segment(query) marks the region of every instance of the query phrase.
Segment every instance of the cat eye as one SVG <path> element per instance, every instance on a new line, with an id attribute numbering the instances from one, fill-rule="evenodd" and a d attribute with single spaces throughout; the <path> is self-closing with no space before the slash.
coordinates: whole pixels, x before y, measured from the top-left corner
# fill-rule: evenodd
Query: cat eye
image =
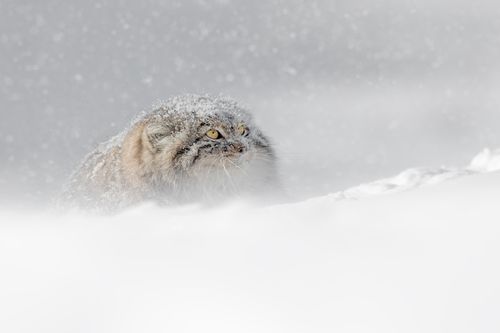
<path id="1" fill-rule="evenodd" d="M 243 136 L 247 136 L 249 134 L 249 130 L 248 129 L 245 125 L 241 124 L 238 127 L 238 133 Z"/>
<path id="2" fill-rule="evenodd" d="M 211 129 L 206 132 L 206 134 L 207 136 L 212 139 L 216 139 L 220 138 L 221 135 L 220 132 L 214 129 Z"/>

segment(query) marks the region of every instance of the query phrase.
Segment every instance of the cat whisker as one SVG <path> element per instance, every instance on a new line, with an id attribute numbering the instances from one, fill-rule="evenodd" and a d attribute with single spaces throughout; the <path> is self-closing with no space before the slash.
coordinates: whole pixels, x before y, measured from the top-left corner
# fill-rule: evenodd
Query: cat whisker
<path id="1" fill-rule="evenodd" d="M 229 181 L 231 184 L 234 191 L 238 191 L 236 190 L 238 189 L 236 185 L 233 181 L 233 179 L 229 172 L 228 171 L 226 167 L 224 162 L 230 160 L 225 157 L 223 157 L 220 159 L 222 163 L 221 162 L 224 171 L 227 176 Z"/>
<path id="2" fill-rule="evenodd" d="M 226 157 L 224 158 L 236 168 L 238 169 L 246 176 L 249 174 L 242 168 L 230 159 Z"/>

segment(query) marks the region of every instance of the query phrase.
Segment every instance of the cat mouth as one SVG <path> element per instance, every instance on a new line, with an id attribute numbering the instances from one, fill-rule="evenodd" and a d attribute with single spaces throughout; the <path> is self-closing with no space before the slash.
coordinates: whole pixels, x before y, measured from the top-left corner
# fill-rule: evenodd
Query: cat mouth
<path id="1" fill-rule="evenodd" d="M 237 152 L 232 152 L 226 151 L 228 152 L 219 152 L 215 154 L 205 155 L 207 156 L 194 155 L 190 165 L 205 165 L 213 167 L 217 167 L 234 165 L 238 165 L 250 160 L 251 159 L 247 151 L 241 152 L 243 153 Z"/>
<path id="2" fill-rule="evenodd" d="M 224 145 L 222 148 L 222 152 L 223 154 L 232 155 L 240 155 L 244 153 L 247 149 L 243 144 L 239 143 L 231 143 L 233 144 Z"/>

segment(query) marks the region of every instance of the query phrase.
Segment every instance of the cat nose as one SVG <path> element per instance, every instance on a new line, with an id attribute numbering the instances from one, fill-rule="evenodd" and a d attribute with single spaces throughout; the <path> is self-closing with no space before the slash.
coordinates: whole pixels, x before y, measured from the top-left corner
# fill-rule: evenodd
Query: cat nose
<path id="1" fill-rule="evenodd" d="M 232 147 L 235 152 L 242 153 L 245 151 L 245 146 L 243 144 L 235 143 L 236 144 L 232 144 Z"/>

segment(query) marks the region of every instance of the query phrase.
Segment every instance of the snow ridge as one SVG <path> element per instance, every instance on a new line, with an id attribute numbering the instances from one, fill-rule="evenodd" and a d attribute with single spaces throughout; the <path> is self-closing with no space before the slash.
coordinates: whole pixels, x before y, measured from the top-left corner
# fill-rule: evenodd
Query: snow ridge
<path id="1" fill-rule="evenodd" d="M 360 185 L 329 195 L 336 201 L 350 199 L 358 199 L 375 195 L 394 193 L 408 190 L 428 185 L 436 184 L 462 176 L 483 173 L 492 172 L 500 170 L 500 149 L 492 150 L 485 148 L 482 152 L 475 156 L 467 167 L 463 168 L 452 168 L 448 167 L 430 168 L 413 168 L 406 170 L 395 176 Z"/>

